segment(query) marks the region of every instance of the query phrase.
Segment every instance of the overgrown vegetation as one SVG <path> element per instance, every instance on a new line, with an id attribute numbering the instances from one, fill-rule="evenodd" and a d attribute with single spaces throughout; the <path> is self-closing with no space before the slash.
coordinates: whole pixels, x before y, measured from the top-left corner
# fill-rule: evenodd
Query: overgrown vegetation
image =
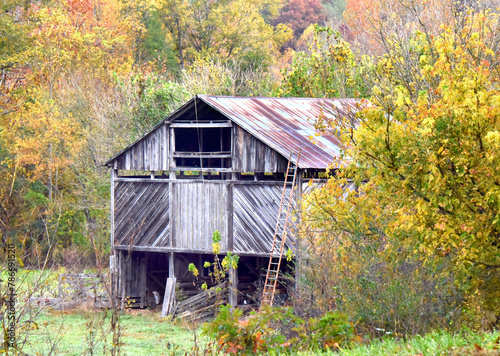
<path id="1" fill-rule="evenodd" d="M 500 317 L 497 307 L 500 301 L 499 216 L 500 207 L 498 137 L 499 125 L 498 48 L 499 20 L 497 14 L 487 9 L 463 9 L 434 35 L 426 28 L 418 28 L 402 39 L 399 33 L 383 34 L 386 54 L 374 58 L 370 73 L 372 85 L 371 103 L 343 123 L 343 157 L 351 161 L 324 187 L 316 190 L 304 201 L 303 234 L 309 242 L 303 276 L 303 301 L 310 300 L 322 310 L 337 308 L 354 318 L 360 327 L 375 336 L 380 329 L 398 336 L 422 333 L 439 328 L 454 330 L 464 324 L 474 328 L 498 328 Z M 321 121 L 319 127 L 339 133 L 339 124 Z"/>
<path id="2" fill-rule="evenodd" d="M 340 312 L 329 312 L 319 318 L 310 318 L 305 320 L 295 315 L 292 308 L 264 306 L 259 312 L 252 312 L 244 318 L 241 310 L 227 306 L 221 306 L 218 316 L 211 322 L 204 324 L 202 328 L 202 334 L 211 337 L 219 346 L 218 350 L 228 354 L 285 354 L 303 350 L 316 351 L 331 349 L 336 350 L 350 346 L 354 343 L 361 341 L 348 317 Z"/>

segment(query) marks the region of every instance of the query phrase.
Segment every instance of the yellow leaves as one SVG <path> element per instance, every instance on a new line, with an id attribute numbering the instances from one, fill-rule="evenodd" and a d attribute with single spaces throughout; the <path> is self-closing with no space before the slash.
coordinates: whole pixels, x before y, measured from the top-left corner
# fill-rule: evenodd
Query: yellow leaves
<path id="1" fill-rule="evenodd" d="M 97 74 L 110 75 L 112 71 L 128 70 L 131 66 L 131 39 L 127 36 L 128 22 L 118 19 L 119 11 L 114 1 L 110 0 L 101 1 L 97 7 L 96 3 L 67 0 L 57 4 L 52 4 L 40 7 L 36 14 L 40 21 L 38 28 L 31 34 L 34 42 L 33 58 L 36 62 L 34 68 L 33 75 L 42 81 L 52 83 L 60 77 L 63 72 L 88 69 Z"/>
<path id="2" fill-rule="evenodd" d="M 33 178 L 38 179 L 44 177 L 47 173 L 52 174 L 56 172 L 63 173 L 65 168 L 72 164 L 73 160 L 79 153 L 83 145 L 83 139 L 81 133 L 81 128 L 70 113 L 62 113 L 52 101 L 47 101 L 40 95 L 33 92 L 35 100 L 31 103 L 27 103 L 23 109 L 12 121 L 8 131 L 4 131 L 9 145 L 9 149 L 15 158 L 15 164 L 23 166 L 28 165 L 34 165 L 34 174 Z"/>
<path id="3" fill-rule="evenodd" d="M 213 251 L 214 255 L 215 253 L 216 255 L 220 253 L 221 247 L 219 242 L 217 242 L 212 244 Z"/>

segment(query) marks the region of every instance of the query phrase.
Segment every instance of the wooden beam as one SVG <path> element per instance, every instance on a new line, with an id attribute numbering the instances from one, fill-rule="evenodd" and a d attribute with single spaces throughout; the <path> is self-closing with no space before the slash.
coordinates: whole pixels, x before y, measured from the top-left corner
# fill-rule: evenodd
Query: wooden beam
<path id="1" fill-rule="evenodd" d="M 115 182 L 127 182 L 146 183 L 163 184 L 167 184 L 173 181 L 180 184 L 197 182 L 198 183 L 204 183 L 200 180 L 190 179 L 165 179 L 157 177 L 155 179 L 130 177 L 132 178 L 123 177 L 115 178 Z M 221 184 L 225 184 L 229 181 L 236 185 L 253 185 L 257 186 L 264 185 L 277 185 L 283 186 L 283 180 L 264 181 L 244 180 L 236 180 L 237 172 L 229 172 L 235 174 L 230 176 L 230 178 L 222 180 L 211 180 L 210 183 Z M 200 171 L 200 168 L 193 168 L 192 171 Z M 189 169 L 181 168 L 186 171 L 189 171 Z M 290 181 L 287 185 L 291 185 Z"/>
<path id="2" fill-rule="evenodd" d="M 192 171 L 212 172 L 232 172 L 232 168 L 211 168 L 203 167 L 205 168 L 197 167 L 192 167 L 176 166 L 174 167 L 172 166 L 169 168 L 172 172 L 173 170 Z"/>
<path id="3" fill-rule="evenodd" d="M 111 173 L 111 178 L 110 187 L 111 191 L 110 193 L 111 197 L 110 208 L 110 238 L 111 242 L 110 271 L 110 276 L 111 296 L 114 300 L 113 305 L 115 305 L 118 294 L 118 285 L 117 287 L 118 279 L 118 274 L 119 267 L 116 254 L 114 247 L 115 243 L 114 238 L 114 232 L 115 198 L 115 181 L 117 174 L 117 170 L 112 168 Z"/>
<path id="4" fill-rule="evenodd" d="M 238 306 L 238 269 L 236 268 L 230 267 L 229 272 L 229 283 L 228 298 L 228 302 L 231 306 L 236 307 Z"/>
<path id="5" fill-rule="evenodd" d="M 173 309 L 175 297 L 175 290 L 176 278 L 168 278 L 166 284 L 163 304 L 162 307 L 161 317 L 165 317 L 171 314 L 172 314 L 174 307 Z"/>
<path id="6" fill-rule="evenodd" d="M 143 253 L 143 254 L 140 259 L 139 272 L 138 270 L 139 276 L 139 290 L 140 304 L 140 308 L 144 308 L 145 307 L 147 291 L 147 253 Z"/>
<path id="7" fill-rule="evenodd" d="M 175 222 L 176 214 L 176 197 L 177 183 L 170 182 L 169 185 L 169 198 L 168 196 L 169 202 L 169 212 L 170 234 L 170 241 L 169 245 L 173 250 L 176 246 L 176 231 L 175 226 L 176 226 Z"/>
<path id="8" fill-rule="evenodd" d="M 173 158 L 173 152 L 175 152 L 175 136 L 173 128 L 172 129 L 170 125 L 169 130 L 169 134 L 170 142 L 168 156 L 169 154 L 169 167 L 168 165 L 169 171 L 169 178 L 174 180 L 176 179 L 175 168 L 175 161 Z"/>
<path id="9" fill-rule="evenodd" d="M 176 276 L 175 273 L 175 254 L 174 252 L 170 252 L 169 255 L 169 278 L 173 278 Z"/>
<path id="10" fill-rule="evenodd" d="M 163 303 L 161 317 L 165 317 L 168 315 L 172 314 L 175 301 L 175 286 L 176 282 L 175 271 L 175 255 L 172 251 L 169 255 L 169 276 L 167 279 L 164 296 L 164 301 Z"/>
<path id="11" fill-rule="evenodd" d="M 155 247 L 137 246 L 123 245 L 116 245 L 115 248 L 116 250 L 127 251 L 143 251 L 147 252 L 168 253 L 172 252 L 179 253 L 205 254 L 213 254 L 213 249 L 207 250 L 192 249 L 182 248 L 177 248 Z M 254 253 L 238 252 L 237 254 L 240 256 L 252 256 L 256 257 L 259 256 L 264 257 L 268 257 L 271 255 L 268 253 Z M 228 252 L 223 250 L 220 253 L 220 255 L 224 255 Z"/>
<path id="12" fill-rule="evenodd" d="M 172 154 L 174 158 L 231 158 L 231 154 L 214 152 L 176 152 Z"/>
<path id="13" fill-rule="evenodd" d="M 226 185 L 226 191 L 227 197 L 226 201 L 227 223 L 227 232 L 226 247 L 227 251 L 233 251 L 234 247 L 233 227 L 234 217 L 233 204 L 234 186 L 231 182 Z"/>
<path id="14" fill-rule="evenodd" d="M 201 122 L 195 123 L 197 122 L 189 123 L 174 123 L 170 124 L 171 129 L 172 128 L 226 128 L 224 127 L 230 128 L 233 126 L 231 122 L 229 121 L 230 122 L 214 123 L 209 123 Z"/>

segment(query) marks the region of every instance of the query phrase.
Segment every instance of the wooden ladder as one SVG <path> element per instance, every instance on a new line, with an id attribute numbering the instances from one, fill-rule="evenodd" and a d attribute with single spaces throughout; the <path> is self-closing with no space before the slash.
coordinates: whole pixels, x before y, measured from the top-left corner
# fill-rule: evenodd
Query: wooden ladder
<path id="1" fill-rule="evenodd" d="M 292 150 L 288 162 L 282 194 L 277 219 L 270 256 L 263 293 L 261 305 L 273 305 L 274 298 L 285 244 L 287 236 L 287 229 L 289 218 L 291 205 L 293 198 L 297 175 L 297 171 L 301 152 L 299 148 L 297 156 L 297 160 L 295 165 L 291 162 L 293 154 Z M 290 178 L 292 179 L 292 183 L 289 196 L 286 193 L 287 184 Z M 286 205 L 286 209 L 282 208 Z"/>

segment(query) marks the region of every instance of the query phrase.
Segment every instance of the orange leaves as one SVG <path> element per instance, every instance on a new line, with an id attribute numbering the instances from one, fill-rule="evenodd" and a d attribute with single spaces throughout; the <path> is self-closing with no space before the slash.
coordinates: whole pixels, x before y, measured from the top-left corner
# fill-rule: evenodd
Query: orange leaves
<path id="1" fill-rule="evenodd" d="M 39 26 L 32 34 L 34 42 L 34 57 L 35 63 L 34 80 L 43 83 L 49 83 L 53 86 L 61 74 L 78 70 L 88 70 L 100 75 L 109 75 L 111 71 L 130 69 L 131 63 L 131 40 L 127 34 L 128 29 L 126 21 L 121 21 L 119 17 L 119 7 L 115 0 L 105 0 L 98 2 L 87 0 L 63 0 L 62 2 L 40 7 L 39 9 L 35 9 L 35 14 L 40 20 Z"/>
<path id="2" fill-rule="evenodd" d="M 82 17 L 86 19 L 91 19 L 93 16 L 93 11 L 95 7 L 95 2 L 92 0 L 66 0 L 65 4 L 69 13 L 79 18 Z"/>

